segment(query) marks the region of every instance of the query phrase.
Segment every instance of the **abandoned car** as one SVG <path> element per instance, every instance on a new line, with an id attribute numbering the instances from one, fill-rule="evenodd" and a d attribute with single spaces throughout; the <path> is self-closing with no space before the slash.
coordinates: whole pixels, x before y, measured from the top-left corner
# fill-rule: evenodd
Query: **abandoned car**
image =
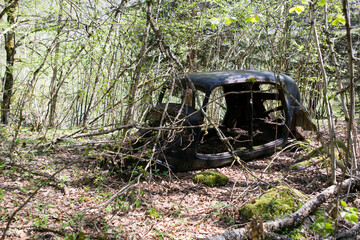
<path id="1" fill-rule="evenodd" d="M 309 129 L 301 102 L 299 90 L 293 79 L 286 75 L 263 71 L 235 70 L 233 71 L 218 71 L 186 74 L 168 82 L 163 87 L 159 95 L 157 105 L 149 111 L 146 118 L 150 128 L 146 135 L 156 136 L 156 158 L 158 162 L 176 171 L 184 171 L 218 167 L 231 164 L 236 156 L 246 161 L 274 152 L 285 145 L 289 135 L 294 133 L 298 126 Z"/>

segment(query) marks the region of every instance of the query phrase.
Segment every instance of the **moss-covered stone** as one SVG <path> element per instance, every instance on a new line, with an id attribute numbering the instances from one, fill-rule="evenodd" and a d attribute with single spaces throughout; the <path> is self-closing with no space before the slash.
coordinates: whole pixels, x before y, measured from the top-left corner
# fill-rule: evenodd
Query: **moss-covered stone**
<path id="1" fill-rule="evenodd" d="M 213 187 L 214 186 L 222 186 L 226 185 L 228 181 L 228 177 L 224 175 L 223 175 L 217 171 L 212 170 L 208 170 L 197 174 L 191 179 L 196 183 L 201 183 L 207 186 Z"/>
<path id="2" fill-rule="evenodd" d="M 239 209 L 243 216 L 247 219 L 253 218 L 255 216 L 261 216 L 265 220 L 273 220 L 285 215 L 289 215 L 295 212 L 302 204 L 302 202 L 307 198 L 301 192 L 295 189 L 284 186 L 278 186 L 278 187 L 270 189 L 256 199 L 245 205 Z"/>

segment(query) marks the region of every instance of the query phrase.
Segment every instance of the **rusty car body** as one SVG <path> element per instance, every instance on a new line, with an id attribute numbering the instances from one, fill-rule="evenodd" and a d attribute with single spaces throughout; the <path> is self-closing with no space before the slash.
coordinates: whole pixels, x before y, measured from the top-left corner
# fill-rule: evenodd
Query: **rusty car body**
<path id="1" fill-rule="evenodd" d="M 155 107 L 150 110 L 147 116 L 147 121 L 151 127 L 160 127 L 157 133 L 161 131 L 157 144 L 157 161 L 162 164 L 176 171 L 184 171 L 218 167 L 231 164 L 236 156 L 246 161 L 274 152 L 285 145 L 290 134 L 294 132 L 298 124 L 309 130 L 309 125 L 304 124 L 305 115 L 301 103 L 299 90 L 294 80 L 287 75 L 264 71 L 246 70 L 235 70 L 194 73 L 187 74 L 168 82 L 162 89 Z"/>

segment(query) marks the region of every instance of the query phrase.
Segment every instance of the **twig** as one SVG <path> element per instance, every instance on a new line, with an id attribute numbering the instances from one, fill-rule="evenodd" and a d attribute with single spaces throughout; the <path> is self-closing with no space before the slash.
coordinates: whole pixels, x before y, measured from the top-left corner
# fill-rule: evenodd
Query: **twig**
<path id="1" fill-rule="evenodd" d="M 336 235 L 336 239 L 346 239 L 351 237 L 355 237 L 359 235 L 360 233 L 360 223 L 355 224 L 352 228 L 345 232 L 340 233 Z"/>

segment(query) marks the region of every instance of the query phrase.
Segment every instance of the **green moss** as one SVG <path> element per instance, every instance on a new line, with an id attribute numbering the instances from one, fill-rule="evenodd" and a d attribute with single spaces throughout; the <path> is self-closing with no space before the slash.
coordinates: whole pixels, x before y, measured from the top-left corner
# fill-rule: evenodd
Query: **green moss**
<path id="1" fill-rule="evenodd" d="M 311 165 L 313 162 L 311 159 L 310 160 L 306 160 L 295 164 L 291 166 L 292 168 L 300 170 L 306 168 L 306 167 Z"/>
<path id="2" fill-rule="evenodd" d="M 85 233 L 80 231 L 78 234 L 76 239 L 81 240 L 89 240 L 89 239 L 86 235 Z"/>
<path id="3" fill-rule="evenodd" d="M 336 140 L 336 144 L 338 147 L 337 149 L 335 146 L 335 156 L 337 160 L 339 160 L 341 153 L 344 157 L 344 154 L 346 154 L 347 150 L 347 148 L 345 144 L 342 140 Z M 310 152 L 309 155 L 312 158 L 322 156 L 326 154 L 324 147 L 325 146 L 321 146 Z M 330 148 L 330 142 L 329 142 L 325 144 L 328 149 Z"/>
<path id="4" fill-rule="evenodd" d="M 287 228 L 283 230 L 278 232 L 280 235 L 284 235 L 288 236 L 293 239 L 306 239 L 306 235 L 301 231 L 301 225 L 300 227 L 293 229 L 289 229 Z"/>
<path id="5" fill-rule="evenodd" d="M 201 183 L 207 186 L 213 187 L 214 186 L 222 186 L 226 185 L 228 181 L 228 177 L 219 173 L 219 172 L 213 170 L 209 170 L 197 174 L 191 179 L 196 183 Z"/>
<path id="6" fill-rule="evenodd" d="M 257 81 L 258 80 L 254 77 L 252 76 L 248 78 L 247 79 L 246 81 L 250 83 L 256 83 Z"/>
<path id="7" fill-rule="evenodd" d="M 301 169 L 317 162 L 320 160 L 325 160 L 325 167 L 328 167 L 329 157 L 326 153 L 324 146 L 321 146 L 311 151 L 307 154 L 304 156 L 300 156 L 300 158 L 305 159 L 307 160 L 303 161 L 293 165 L 291 166 L 296 169 Z M 347 148 L 344 142 L 340 140 L 336 140 L 336 143 L 337 147 L 335 147 L 335 159 L 340 162 L 342 162 L 342 160 L 346 154 L 347 150 Z M 326 147 L 330 150 L 330 142 L 326 143 Z"/>
<path id="8" fill-rule="evenodd" d="M 276 219 L 282 216 L 291 214 L 297 210 L 301 205 L 302 201 L 307 197 L 297 190 L 290 188 L 286 186 L 279 186 L 266 191 L 264 194 L 250 202 L 249 204 L 245 205 L 239 209 L 243 216 L 247 219 L 253 218 L 255 216 L 261 216 L 265 220 L 269 220 Z"/>

